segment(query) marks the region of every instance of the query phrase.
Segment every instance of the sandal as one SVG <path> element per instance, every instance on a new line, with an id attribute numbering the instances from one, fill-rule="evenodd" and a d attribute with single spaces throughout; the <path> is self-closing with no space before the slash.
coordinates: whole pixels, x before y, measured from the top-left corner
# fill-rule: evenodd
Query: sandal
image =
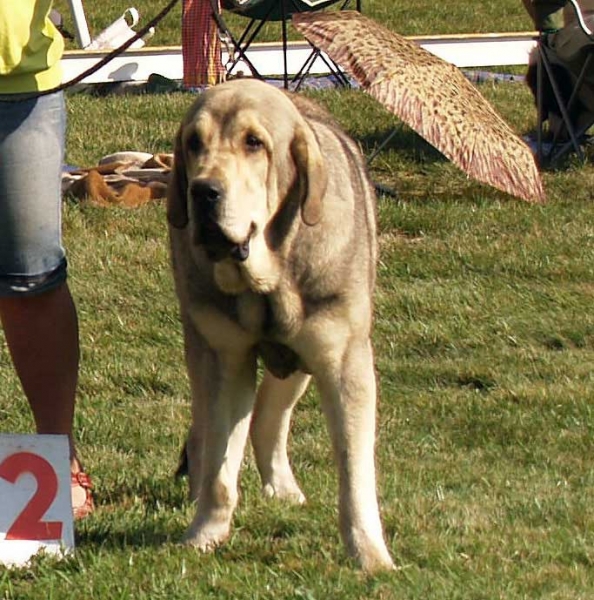
<path id="1" fill-rule="evenodd" d="M 73 503 L 72 508 L 73 512 L 73 516 L 75 520 L 81 519 L 87 516 L 94 511 L 94 503 L 91 490 L 93 489 L 93 485 L 89 475 L 80 470 L 78 473 L 71 473 L 71 490 L 73 491 L 77 488 L 81 488 L 84 493 L 84 501 L 75 502 L 73 493 Z M 80 496 L 79 492 L 76 496 Z"/>

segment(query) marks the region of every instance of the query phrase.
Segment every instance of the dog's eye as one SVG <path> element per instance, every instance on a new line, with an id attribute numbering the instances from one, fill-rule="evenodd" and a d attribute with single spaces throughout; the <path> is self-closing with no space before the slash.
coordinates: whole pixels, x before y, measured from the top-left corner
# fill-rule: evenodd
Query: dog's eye
<path id="1" fill-rule="evenodd" d="M 197 133 L 193 132 L 187 139 L 187 147 L 190 152 L 197 153 L 200 151 L 202 145 L 201 140 Z"/>
<path id="2" fill-rule="evenodd" d="M 263 147 L 263 142 L 259 138 L 252 134 L 247 134 L 245 141 L 246 146 L 249 151 L 257 151 Z"/>

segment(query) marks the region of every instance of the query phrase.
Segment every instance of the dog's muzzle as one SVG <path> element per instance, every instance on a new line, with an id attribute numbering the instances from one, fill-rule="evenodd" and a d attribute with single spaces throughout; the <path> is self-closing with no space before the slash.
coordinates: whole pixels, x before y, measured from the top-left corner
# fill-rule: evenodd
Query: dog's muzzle
<path id="1" fill-rule="evenodd" d="M 253 226 L 250 230 L 248 237 L 240 243 L 230 240 L 224 232 L 218 222 L 218 214 L 220 203 L 225 197 L 225 192 L 220 182 L 213 179 L 197 179 L 191 185 L 191 195 L 194 206 L 195 216 L 198 228 L 196 243 L 204 245 L 208 258 L 215 263 L 229 257 L 238 262 L 243 262 L 249 257 L 251 236 L 253 232 Z"/>

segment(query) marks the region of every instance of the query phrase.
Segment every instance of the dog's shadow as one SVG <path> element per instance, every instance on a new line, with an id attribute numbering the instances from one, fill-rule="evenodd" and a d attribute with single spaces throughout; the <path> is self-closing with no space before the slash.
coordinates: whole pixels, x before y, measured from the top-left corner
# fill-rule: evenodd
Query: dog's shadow
<path id="1" fill-rule="evenodd" d="M 175 478 L 173 471 L 170 477 L 140 479 L 132 482 L 117 483 L 111 487 L 103 488 L 97 485 L 95 497 L 96 510 L 92 515 L 75 524 L 77 547 L 100 547 L 110 549 L 136 548 L 174 543 L 179 543 L 187 526 L 189 515 L 193 510 L 192 504 L 188 499 L 188 487 L 186 478 Z"/>
<path id="2" fill-rule="evenodd" d="M 186 477 L 175 477 L 173 473 L 171 477 L 141 481 L 134 485 L 123 485 L 113 489 L 107 489 L 96 502 L 97 511 L 75 525 L 76 548 L 94 553 L 98 549 L 113 551 L 139 550 L 145 548 L 159 548 L 167 545 L 183 548 L 182 539 L 195 511 L 195 506 L 188 498 L 188 485 Z M 288 508 L 284 503 L 261 499 L 261 506 L 256 499 L 251 510 L 267 516 L 268 524 L 263 526 L 264 519 L 257 521 L 258 539 L 268 540 L 269 549 L 264 552 L 262 560 L 276 562 L 278 558 L 273 550 L 277 545 L 297 534 L 301 530 L 306 531 L 311 528 L 311 519 L 301 506 L 292 505 Z M 228 561 L 244 561 L 249 553 L 238 552 L 230 542 L 216 551 Z M 251 527 L 244 524 L 237 525 L 237 530 Z M 264 536 L 260 535 L 264 527 L 267 532 Z M 254 543 L 260 548 L 260 541 Z"/>

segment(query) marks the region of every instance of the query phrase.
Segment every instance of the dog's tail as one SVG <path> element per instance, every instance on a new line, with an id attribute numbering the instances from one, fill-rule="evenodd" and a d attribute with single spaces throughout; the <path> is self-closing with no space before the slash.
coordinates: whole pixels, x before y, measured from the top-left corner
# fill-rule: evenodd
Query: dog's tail
<path id="1" fill-rule="evenodd" d="M 178 464 L 178 466 L 175 472 L 175 479 L 181 478 L 188 475 L 188 463 L 187 446 L 187 442 L 185 442 L 180 453 Z"/>

